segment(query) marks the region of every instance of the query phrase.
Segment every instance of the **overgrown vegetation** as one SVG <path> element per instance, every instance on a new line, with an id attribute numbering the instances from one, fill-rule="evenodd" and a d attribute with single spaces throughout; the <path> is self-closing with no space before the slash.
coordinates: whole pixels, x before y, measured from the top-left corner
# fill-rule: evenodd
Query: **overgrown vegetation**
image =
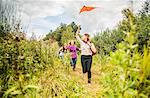
<path id="1" fill-rule="evenodd" d="M 59 46 L 64 45 L 66 42 L 67 44 L 69 40 L 75 40 L 75 34 L 77 29 L 77 25 L 73 22 L 71 24 L 67 25 L 62 23 L 55 31 L 50 31 L 50 33 L 46 35 L 46 37 L 42 40 L 46 40 L 51 39 L 58 42 Z"/>
<path id="2" fill-rule="evenodd" d="M 124 41 L 127 34 L 125 33 L 130 32 L 131 28 L 131 25 L 129 23 L 129 16 L 132 16 L 133 20 L 133 23 L 135 27 L 135 32 L 137 33 L 133 36 L 135 36 L 135 40 L 134 44 L 138 44 L 138 50 L 141 54 L 143 52 L 144 46 L 148 47 L 150 42 L 149 43 L 150 35 L 150 4 L 149 0 L 147 0 L 143 5 L 142 9 L 138 12 L 140 13 L 134 14 L 128 8 L 127 10 L 123 10 L 122 12 L 124 16 L 124 19 L 120 22 L 116 28 L 117 29 L 111 30 L 107 29 L 106 31 L 99 33 L 96 35 L 95 36 L 93 39 L 95 43 L 99 53 L 101 53 L 101 55 L 109 54 L 109 52 L 117 50 L 116 49 L 116 45 L 121 42 Z"/>
<path id="3" fill-rule="evenodd" d="M 128 18 L 124 19 L 124 21 L 127 21 L 129 25 L 130 29 L 129 31 L 125 31 L 126 35 L 126 36 L 122 42 L 117 44 L 116 46 L 117 48 L 115 52 L 110 52 L 110 56 L 107 58 L 105 66 L 103 64 L 103 67 L 101 71 L 103 71 L 103 73 L 101 77 L 102 83 L 106 91 L 104 91 L 104 95 L 102 96 L 108 97 L 121 98 L 123 97 L 128 98 L 137 97 L 148 98 L 150 95 L 149 91 L 150 91 L 150 81 L 149 77 L 150 77 L 149 71 L 150 73 L 149 67 L 150 69 L 150 62 L 148 61 L 150 58 L 150 51 L 145 46 L 144 51 L 144 53 L 142 54 L 138 52 L 138 45 L 136 42 L 136 34 L 137 34 L 136 30 L 136 26 L 134 22 L 135 17 L 133 15 L 130 10 L 126 9 L 128 10 L 124 10 L 124 14 L 128 15 Z"/>
<path id="4" fill-rule="evenodd" d="M 99 34 L 94 37 L 94 40 L 99 52 L 103 55 L 101 67 L 100 72 L 101 70 L 100 83 L 103 86 L 101 95 L 100 96 L 108 98 L 135 98 L 133 97 L 140 98 L 149 98 L 150 96 L 150 92 L 149 94 L 150 88 L 150 61 L 149 63 L 150 57 L 150 26 L 149 22 L 150 18 L 150 2 L 147 0 L 143 6 L 142 10 L 137 14 L 135 15 L 130 9 L 126 9 L 122 11 L 124 18 L 120 23 L 117 28 L 117 29 L 110 31 L 108 30 Z"/>
<path id="5" fill-rule="evenodd" d="M 44 98 L 62 96 L 62 97 L 77 96 L 81 96 L 82 86 L 81 87 L 79 83 L 74 82 L 70 77 L 68 73 L 69 73 L 69 63 L 62 63 L 58 58 L 56 53 L 59 47 L 58 46 L 57 42 L 53 42 L 53 40 L 41 41 L 43 40 L 37 41 L 35 39 L 27 40 L 25 36 L 21 31 L 20 23 L 19 23 L 12 25 L 11 24 L 12 21 L 15 22 L 20 19 L 13 20 L 15 19 L 10 17 L 15 17 L 17 18 L 17 10 L 15 10 L 16 4 L 15 6 L 15 1 L 5 0 L 7 1 L 0 1 L 1 13 L 0 20 L 1 18 L 0 39 L 0 73 L 0 97 L 8 98 L 12 97 L 16 98 L 25 97 L 29 98 L 43 96 Z M 11 12 L 11 11 L 9 7 L 14 7 L 14 12 L 12 12 L 12 16 L 7 15 Z M 4 13 L 5 13 L 5 15 L 1 15 Z M 2 20 L 5 18 L 5 21 Z"/>
<path id="6" fill-rule="evenodd" d="M 24 34 L 21 29 L 21 24 L 20 19 L 17 15 L 18 12 L 16 8 L 15 1 L 8 0 L 4 1 L 0 1 L 0 54 L 0 97 L 7 98 L 15 97 L 20 98 L 24 97 L 31 98 L 39 98 L 41 95 L 43 98 L 56 97 L 70 98 L 91 97 L 84 87 L 82 83 L 72 77 L 70 73 L 71 72 L 69 62 L 69 56 L 68 52 L 62 62 L 57 56 L 57 52 L 60 46 L 67 42 L 71 40 L 75 40 L 75 33 L 77 29 L 77 25 L 73 22 L 69 25 L 65 24 L 61 24 L 56 30 L 52 31 L 42 40 L 37 41 L 36 39 L 27 40 Z M 150 56 L 150 4 L 149 0 L 148 0 L 143 4 L 143 8 L 138 12 L 140 13 L 135 14 L 129 9 L 124 9 L 122 12 L 124 18 L 114 30 L 110 30 L 108 29 L 94 36 L 92 40 L 97 48 L 98 54 L 94 58 L 93 65 L 101 74 L 97 77 L 97 79 L 101 88 L 96 97 L 105 98 L 149 98 L 150 96 Z M 10 10 L 10 7 L 14 9 Z"/>

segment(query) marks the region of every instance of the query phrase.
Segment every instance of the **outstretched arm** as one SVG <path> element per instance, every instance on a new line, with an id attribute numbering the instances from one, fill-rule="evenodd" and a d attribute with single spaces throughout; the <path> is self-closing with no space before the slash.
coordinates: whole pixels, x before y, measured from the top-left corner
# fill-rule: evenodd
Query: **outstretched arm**
<path id="1" fill-rule="evenodd" d="M 80 30 L 80 26 L 78 24 L 78 28 L 76 32 L 76 38 L 81 44 L 82 41 L 79 35 Z"/>
<path id="2" fill-rule="evenodd" d="M 61 46 L 58 51 L 58 52 L 62 51 L 63 48 Z"/>

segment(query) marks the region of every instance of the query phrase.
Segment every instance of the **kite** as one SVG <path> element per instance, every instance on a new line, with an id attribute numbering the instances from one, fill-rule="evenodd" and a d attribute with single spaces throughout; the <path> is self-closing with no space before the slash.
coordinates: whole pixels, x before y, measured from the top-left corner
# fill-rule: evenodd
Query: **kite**
<path id="1" fill-rule="evenodd" d="M 80 9 L 80 13 L 87 11 L 90 11 L 96 8 L 97 7 L 93 7 L 83 6 L 81 10 Z"/>

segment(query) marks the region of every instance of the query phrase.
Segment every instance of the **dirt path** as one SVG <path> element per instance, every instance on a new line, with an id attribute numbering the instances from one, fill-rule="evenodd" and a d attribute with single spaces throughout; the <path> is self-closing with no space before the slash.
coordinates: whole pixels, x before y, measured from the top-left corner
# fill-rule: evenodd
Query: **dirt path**
<path id="1" fill-rule="evenodd" d="M 92 83 L 90 84 L 87 83 L 87 77 L 86 80 L 83 80 L 82 71 L 81 65 L 78 65 L 76 69 L 76 71 L 72 71 L 71 74 L 74 79 L 82 85 L 83 85 L 83 87 L 86 91 L 88 95 L 87 98 L 91 97 L 94 98 L 98 98 L 96 97 L 100 92 L 100 87 L 101 89 L 99 81 L 100 73 L 94 65 L 92 68 Z"/>

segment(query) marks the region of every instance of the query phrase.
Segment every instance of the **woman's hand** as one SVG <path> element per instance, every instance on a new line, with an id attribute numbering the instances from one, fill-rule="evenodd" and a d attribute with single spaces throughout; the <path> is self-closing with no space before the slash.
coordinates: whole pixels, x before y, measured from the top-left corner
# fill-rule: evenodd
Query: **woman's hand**
<path id="1" fill-rule="evenodd" d="M 80 25 L 76 26 L 78 27 L 77 30 L 76 35 L 78 35 L 80 31 Z"/>

